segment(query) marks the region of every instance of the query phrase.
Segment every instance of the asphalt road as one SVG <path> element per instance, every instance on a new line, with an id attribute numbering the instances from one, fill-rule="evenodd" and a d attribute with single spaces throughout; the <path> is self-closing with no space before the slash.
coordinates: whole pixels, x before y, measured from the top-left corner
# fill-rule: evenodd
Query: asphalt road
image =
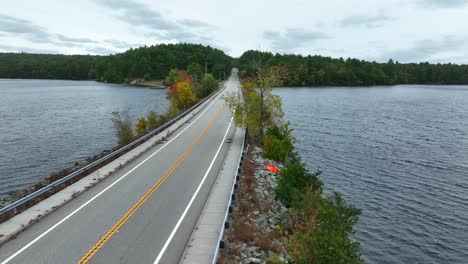
<path id="1" fill-rule="evenodd" d="M 229 110 L 224 106 L 222 97 L 226 92 L 238 90 L 238 77 L 235 71 L 226 83 L 227 87 L 208 107 L 181 128 L 164 144 L 158 145 L 114 174 L 33 225 L 14 239 L 0 247 L 0 263 L 173 263 L 178 263 L 219 171 L 229 146 L 225 140 L 233 136 L 234 126 Z"/>

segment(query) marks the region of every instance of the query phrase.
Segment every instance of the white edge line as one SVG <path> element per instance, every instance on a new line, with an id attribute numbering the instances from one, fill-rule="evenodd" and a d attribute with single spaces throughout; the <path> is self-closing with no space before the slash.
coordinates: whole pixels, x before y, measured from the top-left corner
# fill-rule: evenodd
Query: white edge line
<path id="1" fill-rule="evenodd" d="M 236 183 L 236 179 L 238 171 L 240 167 L 241 158 L 245 148 L 244 149 L 245 141 L 245 129 L 244 131 L 244 135 L 242 141 L 242 148 L 240 153 L 239 158 L 237 161 L 237 167 L 235 171 L 235 177 L 233 178 L 231 191 L 229 196 L 229 200 L 227 206 L 223 222 L 220 229 L 220 232 L 217 245 L 216 246 L 214 255 L 212 260 L 212 264 L 216 264 L 216 262 L 219 252 L 219 242 L 221 241 L 224 234 L 224 229 L 225 229 L 224 225 L 225 223 L 228 219 L 229 212 L 229 208 L 232 204 L 232 196 L 234 193 L 234 187 Z"/>
<path id="2" fill-rule="evenodd" d="M 218 148 L 216 153 L 211 162 L 205 174 L 188 204 L 171 233 L 157 257 L 154 262 L 154 264 L 159 264 L 159 261 L 160 263 L 162 257 L 167 249 L 175 234 L 178 230 L 187 213 L 199 192 L 211 170 L 220 151 L 225 142 L 227 136 L 233 121 L 233 117 L 232 116 L 228 127 L 222 141 Z"/>
<path id="3" fill-rule="evenodd" d="M 43 237 L 74 215 L 93 201 L 115 185 L 152 157 L 181 135 L 184 132 L 194 124 L 197 120 L 203 116 L 208 109 L 215 103 L 217 98 L 221 93 L 217 95 L 214 99 L 198 117 L 185 128 L 160 148 L 153 153 L 148 157 L 138 164 L 132 169 L 118 179 L 110 185 L 89 200 L 85 203 L 76 209 L 57 223 L 23 247 L 1 263 L 1 264 L 5 264 L 9 262 L 24 251 L 34 244 Z"/>
<path id="4" fill-rule="evenodd" d="M 231 192 L 229 196 L 229 199 L 226 210 L 224 220 L 221 226 L 218 241 L 216 245 L 216 247 L 214 251 L 214 255 L 212 260 L 212 264 L 216 264 L 217 259 L 219 252 L 219 244 L 224 234 L 224 225 L 228 218 L 229 212 L 229 207 L 231 206 L 232 202 L 232 194 L 234 194 L 234 187 L 236 183 L 236 179 L 240 165 L 241 160 L 243 153 L 245 149 L 245 135 L 246 131 L 244 129 L 244 135 L 242 141 L 242 148 L 237 163 L 237 167 L 235 171 L 235 176 L 233 179 Z"/>

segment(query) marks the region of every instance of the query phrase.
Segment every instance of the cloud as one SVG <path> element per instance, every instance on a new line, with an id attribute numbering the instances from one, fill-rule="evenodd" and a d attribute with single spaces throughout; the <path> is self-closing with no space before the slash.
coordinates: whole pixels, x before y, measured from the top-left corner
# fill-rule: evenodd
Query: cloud
<path id="1" fill-rule="evenodd" d="M 86 51 L 90 53 L 90 54 L 101 55 L 108 55 L 117 53 L 119 51 L 112 49 L 107 48 L 109 47 L 95 46 L 89 46 L 91 47 L 86 47 Z"/>
<path id="2" fill-rule="evenodd" d="M 322 32 L 314 31 L 308 31 L 303 29 L 295 28 L 288 28 L 285 32 L 273 31 L 265 31 L 263 37 L 270 42 L 273 49 L 284 52 L 293 51 L 299 48 L 303 47 L 320 40 L 330 38 L 328 35 Z"/>
<path id="3" fill-rule="evenodd" d="M 51 42 L 51 36 L 45 28 L 35 25 L 31 22 L 27 20 L 17 18 L 6 15 L 0 14 L 0 32 L 2 32 L 13 35 L 20 35 L 25 38 L 31 41 L 44 43 L 45 42 Z"/>
<path id="4" fill-rule="evenodd" d="M 55 35 L 58 40 L 62 42 L 80 43 L 97 43 L 97 41 L 89 39 L 90 38 L 77 38 L 65 36 L 61 34 L 57 34 Z"/>
<path id="5" fill-rule="evenodd" d="M 52 44 L 57 46 L 68 47 L 81 47 L 85 46 L 89 44 L 95 44 L 99 42 L 86 38 L 80 38 L 72 37 L 61 34 L 57 34 L 49 32 L 46 28 L 37 25 L 28 20 L 13 17 L 8 15 L 0 14 L 0 32 L 7 36 L 21 37 L 36 44 Z"/>
<path id="6" fill-rule="evenodd" d="M 218 28 L 215 26 L 202 21 L 190 19 L 184 19 L 175 21 L 181 25 L 194 28 L 213 29 Z"/>
<path id="7" fill-rule="evenodd" d="M 50 44 L 56 47 L 77 47 L 92 54 L 103 55 L 113 54 L 131 47 L 136 47 L 143 46 L 143 44 L 130 43 L 119 40 L 107 40 L 103 43 L 99 41 L 88 38 L 80 37 L 75 37 L 49 32 L 46 28 L 36 25 L 30 21 L 23 19 L 13 17 L 6 15 L 0 14 L 0 36 L 8 36 L 21 37 L 34 43 L 35 44 Z M 60 51 L 53 49 L 38 49 L 21 46 L 14 46 L 2 44 L 0 45 L 0 49 L 11 52 L 43 53 L 58 54 Z M 106 43 L 111 45 L 111 47 L 101 45 Z"/>
<path id="8" fill-rule="evenodd" d="M 427 61 L 433 59 L 437 59 L 437 57 L 443 57 L 442 54 L 449 54 L 458 53 L 457 57 L 462 57 L 467 55 L 464 51 L 467 47 L 467 42 L 466 38 L 458 36 L 449 35 L 441 38 L 440 40 L 426 39 L 418 40 L 411 48 L 394 50 L 389 52 L 384 53 L 379 56 L 379 60 L 384 61 L 391 59 L 402 62 L 416 62 Z M 464 53 L 464 55 L 460 54 Z"/>
<path id="9" fill-rule="evenodd" d="M 13 46 L 2 44 L 0 44 L 0 50 L 2 50 L 4 52 L 22 52 L 40 54 L 59 54 L 61 53 L 57 50 L 47 49 L 39 49 L 28 47 L 17 46 Z"/>
<path id="10" fill-rule="evenodd" d="M 137 43 L 132 43 L 120 40 L 107 39 L 105 42 L 111 45 L 115 48 L 118 49 L 122 49 L 126 50 L 130 48 L 136 48 L 140 47 L 145 46 L 145 44 Z"/>
<path id="11" fill-rule="evenodd" d="M 377 15 L 353 15 L 348 17 L 341 20 L 339 24 L 343 27 L 365 27 L 372 28 L 379 27 L 383 26 L 386 22 L 389 22 L 397 20 L 396 18 L 388 16 L 381 12 Z"/>
<path id="12" fill-rule="evenodd" d="M 118 19 L 132 26 L 137 26 L 145 29 L 148 31 L 145 36 L 158 38 L 158 40 L 163 41 L 193 42 L 207 44 L 213 42 L 211 38 L 208 35 L 209 31 L 216 27 L 202 21 L 190 19 L 186 19 L 173 21 L 166 18 L 159 12 L 153 9 L 149 6 L 143 3 L 133 0 L 124 1 L 118 0 L 95 0 L 96 3 L 104 7 L 109 8 L 112 13 L 113 11 Z"/>
<path id="13" fill-rule="evenodd" d="M 451 8 L 460 7 L 465 5 L 468 4 L 468 0 L 420 0 L 418 1 L 421 6 L 432 8 Z"/>

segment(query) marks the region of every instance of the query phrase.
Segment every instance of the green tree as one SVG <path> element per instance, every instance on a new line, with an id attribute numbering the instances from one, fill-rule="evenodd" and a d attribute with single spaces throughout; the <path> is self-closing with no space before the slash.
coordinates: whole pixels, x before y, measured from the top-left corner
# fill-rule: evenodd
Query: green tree
<path id="1" fill-rule="evenodd" d="M 236 125 L 243 127 L 247 127 L 252 135 L 262 144 L 264 134 L 267 128 L 273 125 L 282 126 L 284 114 L 282 109 L 280 97 L 272 93 L 272 87 L 278 86 L 281 82 L 277 69 L 273 68 L 265 72 L 259 72 L 257 77 L 248 79 L 244 83 L 243 87 L 244 101 L 238 94 L 232 93 L 226 96 L 225 99 L 231 111 L 233 112 Z"/>
<path id="2" fill-rule="evenodd" d="M 168 74 L 168 75 L 164 81 L 164 85 L 169 86 L 171 86 L 181 81 L 181 76 L 179 75 L 179 71 L 175 69 L 171 69 Z"/>
<path id="3" fill-rule="evenodd" d="M 215 91 L 219 89 L 219 83 L 210 72 L 206 76 L 206 86 L 202 94 L 203 97 L 205 97 L 209 95 Z"/>
<path id="4" fill-rule="evenodd" d="M 198 98 L 199 97 L 204 97 L 202 93 L 202 88 L 204 79 L 203 78 L 203 68 L 200 64 L 196 63 L 191 63 L 187 68 L 188 73 L 194 77 L 194 91 Z"/>

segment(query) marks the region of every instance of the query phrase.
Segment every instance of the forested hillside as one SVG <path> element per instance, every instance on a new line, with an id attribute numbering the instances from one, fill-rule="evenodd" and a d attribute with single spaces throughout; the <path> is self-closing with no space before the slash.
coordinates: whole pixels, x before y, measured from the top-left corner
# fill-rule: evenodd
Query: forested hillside
<path id="1" fill-rule="evenodd" d="M 139 78 L 154 79 L 164 79 L 171 69 L 185 69 L 191 64 L 201 67 L 207 62 L 208 70 L 216 77 L 224 73 L 228 74 L 232 66 L 232 58 L 226 55 L 223 51 L 206 46 L 191 44 L 163 44 L 154 46 L 131 49 L 123 53 L 108 56 L 70 55 L 57 55 L 14 53 L 0 53 L 0 78 L 51 79 L 95 80 L 119 83 Z"/>
<path id="2" fill-rule="evenodd" d="M 101 57 L 96 56 L 80 55 L 67 56 L 65 55 L 38 54 L 18 53 L 0 53 L 0 78 L 12 78 L 35 79 L 65 79 L 78 80 L 95 79 L 92 69 L 96 63 Z"/>
<path id="3" fill-rule="evenodd" d="M 468 65 L 419 63 L 403 64 L 391 60 L 387 63 L 381 63 L 371 62 L 355 59 L 335 59 L 329 57 L 273 54 L 268 52 L 260 52 L 251 50 L 244 53 L 239 59 L 239 66 L 241 73 L 244 77 L 253 76 L 256 72 L 259 65 L 262 69 L 266 69 L 276 66 L 284 77 L 284 86 L 348 86 L 371 85 L 416 84 L 468 84 Z"/>
<path id="4" fill-rule="evenodd" d="M 258 66 L 264 69 L 276 67 L 285 77 L 283 82 L 285 86 L 349 86 L 372 85 L 415 84 L 468 84 L 468 65 L 416 63 L 402 64 L 391 60 L 387 63 L 370 62 L 356 59 L 338 59 L 330 57 L 274 54 L 267 52 L 247 51 L 238 59 L 233 59 L 222 51 L 208 46 L 189 44 L 163 44 L 154 46 L 131 49 L 123 53 L 107 56 L 75 55 L 58 55 L 15 53 L 0 53 L 0 78 L 96 80 L 100 81 L 120 83 L 142 78 L 154 80 L 160 80 L 165 78 L 171 69 L 203 69 L 206 61 L 208 66 L 208 70 L 216 78 L 229 73 L 232 67 L 236 66 L 240 68 L 242 77 L 252 76 L 256 73 Z"/>

